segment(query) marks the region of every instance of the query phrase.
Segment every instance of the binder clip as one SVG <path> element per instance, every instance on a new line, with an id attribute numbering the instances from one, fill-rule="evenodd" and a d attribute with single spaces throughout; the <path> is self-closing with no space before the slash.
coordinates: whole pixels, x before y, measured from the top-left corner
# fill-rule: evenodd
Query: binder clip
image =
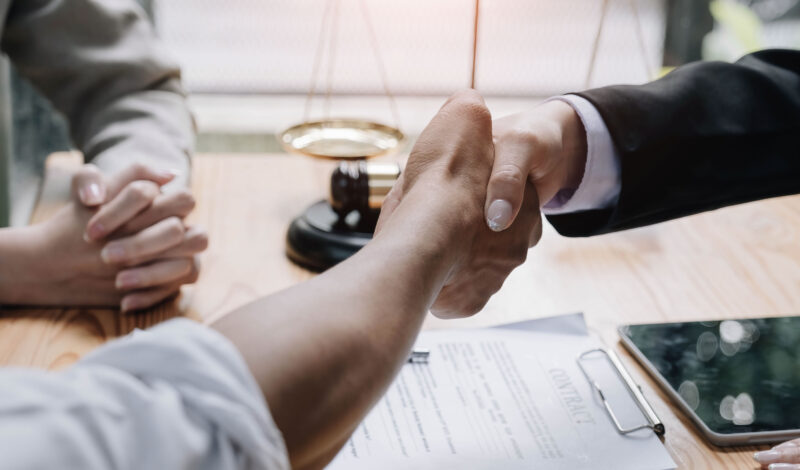
<path id="1" fill-rule="evenodd" d="M 660 436 L 664 435 L 665 427 L 643 394 L 640 386 L 636 384 L 631 376 L 615 352 L 600 348 L 596 348 L 580 354 L 576 360 L 579 367 L 586 378 L 601 400 L 605 409 L 615 426 L 619 434 L 624 435 L 632 433 L 642 429 L 650 429 Z M 612 408 L 599 384 L 590 376 L 583 364 L 588 356 L 601 354 L 606 358 L 632 398 L 646 420 L 646 423 L 634 427 L 624 428 Z"/>

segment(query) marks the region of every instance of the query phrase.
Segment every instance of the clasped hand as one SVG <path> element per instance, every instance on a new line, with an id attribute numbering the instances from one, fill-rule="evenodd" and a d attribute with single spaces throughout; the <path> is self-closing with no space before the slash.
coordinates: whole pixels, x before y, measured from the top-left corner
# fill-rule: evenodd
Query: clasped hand
<path id="1" fill-rule="evenodd" d="M 147 308 L 177 293 L 181 285 L 197 280 L 199 266 L 195 256 L 207 247 L 207 235 L 203 230 L 185 224 L 183 219 L 194 209 L 194 197 L 185 189 L 162 193 L 161 187 L 173 179 L 175 174 L 135 165 L 111 177 L 105 177 L 93 165 L 85 165 L 72 179 L 72 201 L 44 223 L 33 227 L 39 229 L 34 239 L 41 254 L 34 267 L 36 288 L 34 302 L 41 304 L 95 306 L 118 306 L 123 312 Z"/>

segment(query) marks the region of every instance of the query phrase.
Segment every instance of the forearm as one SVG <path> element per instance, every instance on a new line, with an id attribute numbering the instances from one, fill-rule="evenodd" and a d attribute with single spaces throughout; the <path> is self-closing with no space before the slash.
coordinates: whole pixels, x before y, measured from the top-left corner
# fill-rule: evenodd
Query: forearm
<path id="1" fill-rule="evenodd" d="M 176 175 L 175 179 L 165 187 L 188 187 L 191 174 L 190 156 L 194 148 L 194 125 L 185 99 L 180 90 L 177 79 L 171 79 L 169 83 L 160 84 L 159 88 L 133 92 L 110 103 L 91 116 L 88 132 L 92 137 L 84 142 L 82 149 L 87 160 L 98 166 L 104 174 L 111 175 L 116 174 L 135 163 L 143 164 L 153 169 L 173 171 Z"/>
<path id="2" fill-rule="evenodd" d="M 176 169 L 180 174 L 173 184 L 187 184 L 189 157 L 195 140 L 193 124 L 180 82 L 180 69 L 159 42 L 144 12 L 134 0 L 110 2 L 95 0 L 57 1 L 44 0 L 35 2 L 14 2 L 8 13 L 2 46 L 22 75 L 29 80 L 68 118 L 74 144 L 107 173 L 113 173 L 135 161 L 162 169 Z"/>
<path id="3" fill-rule="evenodd" d="M 86 355 L 76 364 L 59 372 L 17 368 L 0 368 L 0 436 L 0 450 L 4 468 L 23 469 L 78 468 L 83 470 L 140 468 L 145 469 L 289 469 L 283 443 L 264 405 L 260 392 L 235 348 L 219 335 L 187 319 L 179 318 L 107 343 Z M 38 448 L 48 449 L 44 452 L 31 451 Z"/>
<path id="4" fill-rule="evenodd" d="M 613 208 L 550 217 L 550 221 L 563 234 L 577 236 L 597 234 L 641 226 L 742 202 L 800 192 L 800 160 L 797 153 L 800 137 L 800 51 L 765 51 L 746 57 L 734 64 L 713 62 L 692 64 L 678 69 L 662 79 L 640 86 L 614 86 L 579 93 L 598 109 L 610 132 L 620 156 L 621 186 L 617 204 Z"/>
<path id="5" fill-rule="evenodd" d="M 0 229 L 0 305 L 7 304 L 29 304 L 36 290 L 36 275 L 32 272 L 32 267 L 36 261 L 43 254 L 37 253 L 40 239 L 39 232 L 35 227 L 29 226 L 25 227 Z"/>
<path id="6" fill-rule="evenodd" d="M 429 215 L 427 219 L 387 226 L 378 237 L 352 258 L 309 282 L 251 304 L 228 315 L 213 326 L 230 339 L 241 351 L 263 391 L 277 424 L 284 436 L 294 467 L 303 468 L 325 465 L 325 455 L 332 455 L 390 383 L 411 347 L 426 313 L 445 278 L 452 261 L 451 251 L 434 235 L 419 234 L 419 223 L 428 223 L 436 218 Z M 445 227 L 449 221 L 439 219 Z"/>

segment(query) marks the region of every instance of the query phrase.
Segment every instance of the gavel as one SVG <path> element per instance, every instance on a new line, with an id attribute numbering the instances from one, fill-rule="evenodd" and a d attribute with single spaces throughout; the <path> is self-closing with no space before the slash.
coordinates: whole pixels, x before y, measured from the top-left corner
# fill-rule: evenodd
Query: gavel
<path id="1" fill-rule="evenodd" d="M 313 271 L 322 271 L 348 258 L 363 247 L 372 239 L 381 208 L 387 195 L 400 176 L 399 164 L 368 161 L 373 158 L 395 152 L 404 140 L 404 135 L 398 129 L 370 121 L 337 118 L 320 121 L 308 121 L 289 128 L 279 135 L 279 140 L 287 151 L 316 158 L 339 161 L 338 165 L 331 177 L 329 197 L 313 204 L 292 220 L 288 228 L 286 238 L 286 254 L 294 262 Z"/>
<path id="2" fill-rule="evenodd" d="M 366 219 L 370 212 L 378 212 L 382 206 L 383 202 L 400 175 L 400 167 L 397 163 L 377 162 L 367 162 L 362 160 L 354 162 L 345 161 L 340 163 L 331 176 L 330 195 L 329 201 L 332 209 L 336 212 L 342 221 L 353 211 L 359 212 Z"/>

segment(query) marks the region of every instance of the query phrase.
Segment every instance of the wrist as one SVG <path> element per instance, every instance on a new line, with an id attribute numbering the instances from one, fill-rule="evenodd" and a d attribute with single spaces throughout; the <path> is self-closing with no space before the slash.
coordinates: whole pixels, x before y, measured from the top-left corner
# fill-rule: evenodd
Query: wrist
<path id="1" fill-rule="evenodd" d="M 0 229 L 0 258 L 4 259 L 0 267 L 0 304 L 27 304 L 37 296 L 36 287 L 42 283 L 37 274 L 40 260 L 47 255 L 42 251 L 44 235 L 39 225 L 25 227 Z"/>
<path id="2" fill-rule="evenodd" d="M 557 118 L 561 131 L 561 159 L 564 163 L 561 189 L 575 189 L 580 185 L 585 171 L 587 156 L 587 140 L 586 131 L 580 117 L 571 105 L 562 101 L 553 101 L 559 105 Z"/>
<path id="3" fill-rule="evenodd" d="M 443 278 L 459 262 L 465 251 L 465 247 L 471 240 L 470 234 L 478 227 L 483 227 L 483 207 L 479 198 L 483 197 L 465 189 L 462 185 L 455 184 L 444 177 L 429 175 L 420 179 L 405 194 L 401 203 L 376 238 L 376 242 L 403 245 L 407 252 L 424 261 L 429 272 Z"/>

